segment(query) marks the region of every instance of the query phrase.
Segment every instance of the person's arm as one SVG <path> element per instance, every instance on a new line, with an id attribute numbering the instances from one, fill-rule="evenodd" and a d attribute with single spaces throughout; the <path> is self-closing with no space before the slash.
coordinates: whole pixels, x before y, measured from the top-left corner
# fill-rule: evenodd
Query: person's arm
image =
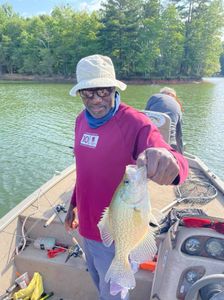
<path id="1" fill-rule="evenodd" d="M 75 188 L 74 188 L 70 203 L 65 220 L 65 227 L 67 231 L 74 229 L 78 227 L 78 220 L 76 204 L 76 185 Z"/>
<path id="2" fill-rule="evenodd" d="M 145 110 L 150 110 L 151 106 L 151 97 L 150 97 L 147 102 L 145 108 Z"/>
<path id="3" fill-rule="evenodd" d="M 169 145 L 165 142 L 157 128 L 153 124 L 150 126 L 146 126 L 141 129 L 138 135 L 138 139 L 136 141 L 136 151 L 137 163 L 139 166 L 146 165 L 147 169 L 147 174 L 148 178 L 162 185 L 177 184 L 181 184 L 185 180 L 188 175 L 188 163 L 186 158 L 181 154 L 175 150 Z"/>
<path id="4" fill-rule="evenodd" d="M 181 118 L 181 116 L 177 124 L 176 129 L 176 138 L 178 149 L 177 147 L 178 152 L 182 153 L 183 155 L 184 151 L 183 135 L 182 128 L 182 126 L 183 122 Z"/>
<path id="5" fill-rule="evenodd" d="M 170 139 L 169 143 L 173 149 L 178 150 L 176 136 L 176 125 L 175 123 L 171 121 L 170 128 Z"/>

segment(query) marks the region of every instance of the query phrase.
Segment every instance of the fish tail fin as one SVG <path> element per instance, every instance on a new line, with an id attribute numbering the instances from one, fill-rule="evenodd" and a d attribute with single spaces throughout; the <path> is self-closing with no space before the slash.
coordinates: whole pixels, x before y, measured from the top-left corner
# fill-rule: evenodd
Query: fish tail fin
<path id="1" fill-rule="evenodd" d="M 134 272 L 132 271 L 130 263 L 127 260 L 124 265 L 120 260 L 114 259 L 113 260 L 107 272 L 105 277 L 105 281 L 108 282 L 110 281 L 112 284 L 116 284 L 122 287 L 123 288 L 132 289 L 134 288 L 136 284 L 134 274 Z"/>

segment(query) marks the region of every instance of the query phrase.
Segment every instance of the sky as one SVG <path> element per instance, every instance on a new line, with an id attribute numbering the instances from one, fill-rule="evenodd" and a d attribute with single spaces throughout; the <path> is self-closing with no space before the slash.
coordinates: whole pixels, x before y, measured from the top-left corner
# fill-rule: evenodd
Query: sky
<path id="1" fill-rule="evenodd" d="M 44 14 L 50 14 L 53 8 L 56 6 L 64 5 L 69 4 L 73 9 L 78 10 L 87 10 L 91 12 L 91 11 L 99 9 L 101 0 L 0 0 L 0 5 L 5 4 L 5 3 L 10 4 L 15 12 L 24 17 L 35 16 L 35 15 Z"/>

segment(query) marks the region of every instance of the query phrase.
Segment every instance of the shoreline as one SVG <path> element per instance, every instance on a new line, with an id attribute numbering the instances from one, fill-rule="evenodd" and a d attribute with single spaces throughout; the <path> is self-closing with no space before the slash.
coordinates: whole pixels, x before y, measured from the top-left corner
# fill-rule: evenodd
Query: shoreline
<path id="1" fill-rule="evenodd" d="M 0 75 L 0 81 L 12 81 L 17 82 L 22 81 L 31 82 L 52 83 L 69 83 L 74 84 L 77 82 L 76 81 L 75 77 L 70 77 L 66 78 L 62 76 L 51 76 L 53 77 L 45 76 L 33 75 L 11 74 L 3 74 L 5 75 Z M 202 78 L 185 78 L 179 79 L 181 78 L 171 79 L 152 79 L 139 79 L 135 78 L 135 79 L 120 78 L 118 79 L 123 81 L 127 84 L 135 84 L 139 85 L 152 84 L 166 84 L 164 83 L 171 84 L 192 83 L 199 83 L 203 81 Z"/>

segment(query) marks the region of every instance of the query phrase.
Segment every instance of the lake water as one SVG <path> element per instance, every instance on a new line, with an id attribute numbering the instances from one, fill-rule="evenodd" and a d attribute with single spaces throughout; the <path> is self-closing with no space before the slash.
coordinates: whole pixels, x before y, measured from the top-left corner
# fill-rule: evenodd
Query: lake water
<path id="1" fill-rule="evenodd" d="M 68 93 L 72 85 L 68 84 L 9 83 L 1 81 L 0 86 L 0 171 L 0 217 L 53 176 L 56 171 L 61 171 L 73 162 L 72 148 L 73 142 L 73 130 L 75 117 L 82 109 L 81 99 L 70 97 Z M 224 157 L 223 153 L 224 137 L 224 79 L 214 78 L 202 83 L 168 85 L 175 88 L 184 106 L 184 140 L 187 146 L 187 151 L 200 157 L 214 173 L 224 180 Z M 159 91 L 163 85 L 129 85 L 127 90 L 121 94 L 123 101 L 139 109 L 144 109 L 146 102 L 150 95 Z"/>

